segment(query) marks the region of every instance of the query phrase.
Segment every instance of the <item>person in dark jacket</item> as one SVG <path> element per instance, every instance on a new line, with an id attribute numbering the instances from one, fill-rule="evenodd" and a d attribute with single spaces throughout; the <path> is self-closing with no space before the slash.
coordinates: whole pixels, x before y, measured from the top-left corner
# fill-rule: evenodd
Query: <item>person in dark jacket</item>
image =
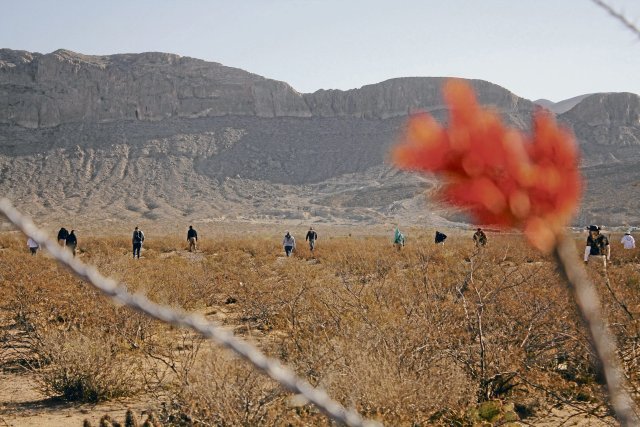
<path id="1" fill-rule="evenodd" d="M 196 251 L 196 243 L 198 238 L 196 230 L 190 225 L 187 234 L 187 240 L 189 243 L 189 251 L 191 252 Z"/>
<path id="2" fill-rule="evenodd" d="M 597 265 L 606 268 L 607 264 L 607 261 L 610 261 L 610 245 L 607 237 L 600 233 L 601 228 L 596 225 L 592 225 L 588 226 L 589 234 L 587 238 L 584 256 L 585 263 L 592 261 Z"/>
<path id="3" fill-rule="evenodd" d="M 66 228 L 62 227 L 59 231 L 57 236 L 58 242 L 60 245 L 64 247 L 66 243 L 66 240 L 69 234 Z"/>
<path id="4" fill-rule="evenodd" d="M 140 258 L 140 253 L 142 245 L 144 241 L 144 233 L 136 226 L 134 230 L 132 238 L 133 250 L 133 258 Z"/>
<path id="5" fill-rule="evenodd" d="M 313 227 L 310 227 L 309 231 L 307 232 L 305 240 L 308 240 L 310 248 L 310 250 L 312 253 L 315 247 L 315 242 L 317 239 L 317 234 Z"/>
<path id="6" fill-rule="evenodd" d="M 65 242 L 66 246 L 70 249 L 74 257 L 76 256 L 77 239 L 75 234 L 75 230 L 71 230 L 71 231 L 67 237 Z"/>
<path id="7" fill-rule="evenodd" d="M 477 231 L 475 232 L 473 236 L 473 240 L 476 246 L 478 247 L 482 246 L 486 246 L 488 240 L 486 235 L 481 228 L 477 228 Z"/>

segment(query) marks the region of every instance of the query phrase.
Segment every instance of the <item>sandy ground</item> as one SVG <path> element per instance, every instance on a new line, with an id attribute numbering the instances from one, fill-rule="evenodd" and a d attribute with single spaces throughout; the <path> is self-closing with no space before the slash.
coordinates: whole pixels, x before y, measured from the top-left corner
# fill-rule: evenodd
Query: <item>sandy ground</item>
<path id="1" fill-rule="evenodd" d="M 141 423 L 146 419 L 142 412 L 158 407 L 158 403 L 147 397 L 138 397 L 134 400 L 126 400 L 102 403 L 98 405 L 70 403 L 54 399 L 47 398 L 39 392 L 29 375 L 25 373 L 0 373 L 0 426 L 23 427 L 52 427 L 81 426 L 86 418 L 96 427 L 100 418 L 107 414 L 123 423 L 128 408 L 132 409 Z"/>
<path id="2" fill-rule="evenodd" d="M 0 378 L 0 426 L 23 427 L 53 427 L 82 426 L 83 420 L 88 419 L 94 426 L 98 425 L 99 419 L 106 414 L 119 421 L 124 421 L 126 410 L 131 407 L 141 424 L 147 418 L 143 414 L 147 411 L 159 407 L 161 403 L 148 397 L 138 397 L 134 399 L 103 403 L 95 405 L 89 404 L 75 404 L 47 398 L 37 391 L 35 385 L 26 373 L 1 373 Z M 589 417 L 579 413 L 570 407 L 552 408 L 548 413 L 535 420 L 530 419 L 516 425 L 530 425 L 544 427 L 590 426 L 594 427 L 615 426 L 619 425 L 610 419 L 606 420 Z"/>

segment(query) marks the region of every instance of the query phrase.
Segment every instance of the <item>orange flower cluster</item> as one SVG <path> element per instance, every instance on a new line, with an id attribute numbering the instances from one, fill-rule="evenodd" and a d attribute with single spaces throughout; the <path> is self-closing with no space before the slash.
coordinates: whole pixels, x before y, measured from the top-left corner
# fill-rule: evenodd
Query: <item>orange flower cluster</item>
<path id="1" fill-rule="evenodd" d="M 444 87 L 444 97 L 450 108 L 450 120 L 446 130 L 427 113 L 414 115 L 409 121 L 402 143 L 395 147 L 392 153 L 394 162 L 399 168 L 443 174 L 445 181 L 439 195 L 441 199 L 456 206 L 467 209 L 478 223 L 523 229 L 532 244 L 546 253 L 555 245 L 557 235 L 573 215 L 580 199 L 582 183 L 578 168 L 578 154 L 574 139 L 568 131 L 559 128 L 553 117 L 541 109 L 534 114 L 534 134 L 528 137 L 516 129 L 505 126 L 496 112 L 478 105 L 473 89 L 464 80 L 449 80 Z"/>

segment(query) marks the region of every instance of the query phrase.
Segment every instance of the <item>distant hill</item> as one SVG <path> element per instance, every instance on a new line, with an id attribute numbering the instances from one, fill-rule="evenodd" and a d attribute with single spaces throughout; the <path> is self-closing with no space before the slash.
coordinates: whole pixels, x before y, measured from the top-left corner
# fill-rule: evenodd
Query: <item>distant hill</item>
<path id="1" fill-rule="evenodd" d="M 543 99 L 539 99 L 533 102 L 557 114 L 561 114 L 571 109 L 580 102 L 587 97 L 591 96 L 593 94 L 585 94 L 561 101 L 555 102 L 549 100 Z"/>
<path id="2" fill-rule="evenodd" d="M 395 141 L 409 113 L 426 110 L 443 122 L 448 116 L 440 93 L 444 77 L 398 78 L 352 90 L 320 90 L 311 94 L 300 94 L 287 84 L 220 64 L 163 53 L 87 56 L 61 49 L 48 55 L 0 48 L 0 191 L 40 219 L 72 216 L 93 222 L 139 220 L 160 221 L 214 221 L 223 218 L 274 221 L 361 223 L 407 222 L 433 224 L 459 220 L 457 216 L 431 203 L 423 194 L 436 184 L 432 178 L 397 172 L 385 162 L 389 148 Z M 557 117 L 575 132 L 583 150 L 586 175 L 598 181 L 598 188 L 630 186 L 633 195 L 638 158 L 638 96 L 633 94 L 594 94 L 573 98 L 577 102 Z M 481 103 L 493 106 L 512 126 L 527 130 L 535 104 L 489 82 L 471 79 Z M 640 197 L 627 199 L 612 218 L 607 217 L 613 200 L 589 196 L 578 221 L 632 223 L 639 220 Z"/>

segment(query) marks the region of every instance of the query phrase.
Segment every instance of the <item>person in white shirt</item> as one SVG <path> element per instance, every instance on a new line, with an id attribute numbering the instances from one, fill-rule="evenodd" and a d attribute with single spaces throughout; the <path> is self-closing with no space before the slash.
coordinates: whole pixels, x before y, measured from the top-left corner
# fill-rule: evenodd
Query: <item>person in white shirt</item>
<path id="1" fill-rule="evenodd" d="M 624 246 L 624 249 L 631 249 L 635 248 L 635 239 L 631 235 L 629 230 L 626 234 L 622 237 L 621 242 Z"/>
<path id="2" fill-rule="evenodd" d="M 39 247 L 39 245 L 35 240 L 30 237 L 29 237 L 27 241 L 27 245 L 29 248 L 31 255 L 36 255 L 36 253 Z"/>

